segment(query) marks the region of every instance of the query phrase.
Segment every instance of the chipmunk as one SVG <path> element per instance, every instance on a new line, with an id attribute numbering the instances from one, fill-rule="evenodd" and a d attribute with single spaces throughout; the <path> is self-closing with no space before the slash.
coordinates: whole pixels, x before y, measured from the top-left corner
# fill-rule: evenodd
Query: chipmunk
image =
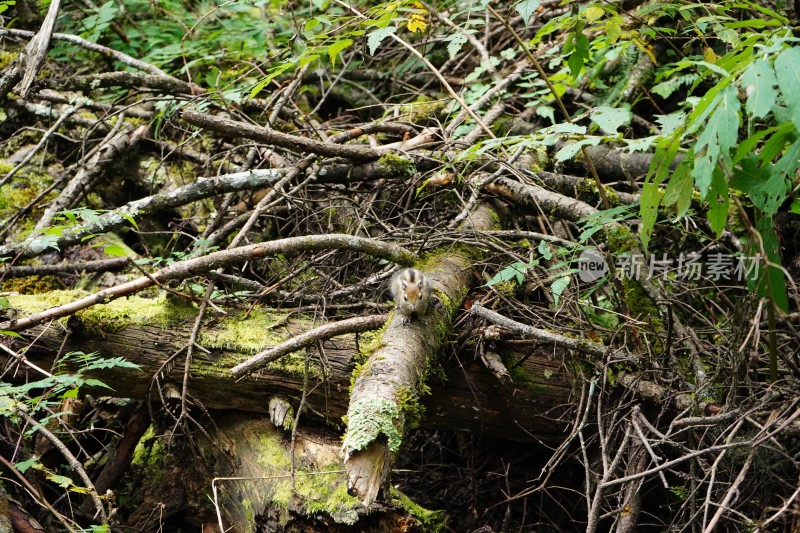
<path id="1" fill-rule="evenodd" d="M 391 285 L 391 291 L 396 303 L 396 308 L 405 318 L 406 323 L 410 322 L 412 316 L 420 317 L 426 313 L 431 299 L 432 289 L 430 281 L 423 273 L 415 269 L 409 268 L 403 270 L 398 274 L 394 278 Z"/>

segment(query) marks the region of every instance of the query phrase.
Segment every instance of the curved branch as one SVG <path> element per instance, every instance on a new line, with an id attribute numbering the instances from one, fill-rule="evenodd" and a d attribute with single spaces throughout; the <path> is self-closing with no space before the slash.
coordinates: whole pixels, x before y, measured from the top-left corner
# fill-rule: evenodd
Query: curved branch
<path id="1" fill-rule="evenodd" d="M 43 86 L 61 91 L 68 90 L 75 90 L 94 89 L 119 86 L 131 88 L 138 87 L 144 87 L 172 94 L 196 94 L 202 91 L 199 87 L 170 76 L 147 73 L 136 73 L 124 71 L 107 73 L 42 80 Z"/>
<path id="2" fill-rule="evenodd" d="M 508 318 L 496 312 L 489 310 L 475 301 L 470 309 L 470 313 L 513 331 L 525 338 L 532 338 L 540 341 L 554 344 L 565 348 L 600 357 L 605 356 L 607 351 L 603 345 L 581 339 L 571 338 L 527 325 Z"/>
<path id="3" fill-rule="evenodd" d="M 61 250 L 80 243 L 93 235 L 110 231 L 122 226 L 128 221 L 223 193 L 232 191 L 257 189 L 273 183 L 282 177 L 285 171 L 278 169 L 264 169 L 230 174 L 214 178 L 198 178 L 196 182 L 167 192 L 163 192 L 131 202 L 113 211 L 99 216 L 95 222 L 74 227 L 64 231 L 60 237 L 54 239 L 49 236 L 37 236 L 15 244 L 0 246 L 0 256 L 11 256 L 23 259 L 40 255 L 50 248 Z"/>
<path id="4" fill-rule="evenodd" d="M 157 283 L 188 278 L 230 265 L 279 253 L 294 253 L 335 249 L 352 251 L 362 253 L 404 265 L 411 265 L 418 256 L 398 245 L 346 234 L 330 234 L 296 237 L 255 244 L 232 249 L 214 252 L 201 257 L 174 263 L 151 274 L 107 289 L 78 300 L 15 320 L 0 323 L 0 329 L 19 331 L 52 320 L 58 319 L 94 305 L 107 303 L 114 299 L 140 291 Z"/>
<path id="5" fill-rule="evenodd" d="M 288 134 L 254 125 L 221 117 L 213 116 L 186 109 L 181 116 L 187 123 L 206 129 L 234 137 L 243 137 L 273 145 L 282 147 L 295 152 L 306 153 L 312 153 L 328 157 L 340 157 L 357 160 L 376 160 L 390 151 L 384 148 L 374 148 L 363 145 L 337 145 L 295 135 Z"/>
<path id="6" fill-rule="evenodd" d="M 326 324 L 290 339 L 280 344 L 262 352 L 235 366 L 230 370 L 234 377 L 238 378 L 259 369 L 283 356 L 326 339 L 340 335 L 367 331 L 377 329 L 383 325 L 389 315 L 382 315 L 360 316 Z"/>
<path id="7" fill-rule="evenodd" d="M 75 35 L 59 33 L 53 33 L 51 38 L 57 40 L 62 40 L 74 43 L 84 48 L 98 53 L 106 57 L 112 58 L 126 65 L 154 74 L 168 76 L 165 72 L 152 65 L 134 58 L 126 54 L 92 42 Z M 0 36 L 9 35 L 21 37 L 32 38 L 35 36 L 35 32 L 20 29 L 0 28 Z"/>

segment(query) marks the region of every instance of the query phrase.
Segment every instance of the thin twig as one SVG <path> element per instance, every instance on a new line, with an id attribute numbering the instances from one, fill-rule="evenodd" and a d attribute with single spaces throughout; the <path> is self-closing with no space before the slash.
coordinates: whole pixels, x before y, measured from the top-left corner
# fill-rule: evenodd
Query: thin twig
<path id="1" fill-rule="evenodd" d="M 76 472 L 83 482 L 86 489 L 93 502 L 97 513 L 100 517 L 103 524 L 107 523 L 108 519 L 103 505 L 92 482 L 86 473 L 82 465 L 66 446 L 52 433 L 39 422 L 33 418 L 21 409 L 17 409 L 16 413 L 27 421 L 35 430 L 39 432 L 58 449 L 61 454 L 67 461 L 71 469 Z"/>

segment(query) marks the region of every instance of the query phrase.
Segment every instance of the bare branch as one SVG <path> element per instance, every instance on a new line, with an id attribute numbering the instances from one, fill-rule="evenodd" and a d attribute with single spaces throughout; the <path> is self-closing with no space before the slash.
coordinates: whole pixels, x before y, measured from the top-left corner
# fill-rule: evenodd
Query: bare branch
<path id="1" fill-rule="evenodd" d="M 0 329 L 19 331 L 47 321 L 57 319 L 94 305 L 107 303 L 114 299 L 140 291 L 155 284 L 187 278 L 229 265 L 280 253 L 285 254 L 333 249 L 354 251 L 378 257 L 404 265 L 411 265 L 416 258 L 415 254 L 395 244 L 344 234 L 331 234 L 296 237 L 244 246 L 229 250 L 217 251 L 201 257 L 174 263 L 152 274 L 93 294 L 84 298 L 25 317 L 0 323 Z"/>
<path id="2" fill-rule="evenodd" d="M 361 316 L 329 323 L 292 338 L 280 344 L 260 353 L 237 365 L 231 369 L 232 376 L 238 378 L 259 369 L 283 356 L 332 337 L 349 333 L 363 332 L 376 329 L 382 326 L 389 316 L 385 315 L 379 315 Z"/>
<path id="3" fill-rule="evenodd" d="M 364 145 L 360 146 L 351 144 L 339 145 L 328 143 L 264 128 L 226 118 L 200 113 L 187 108 L 181 115 L 186 122 L 199 127 L 234 137 L 243 137 L 278 146 L 300 153 L 311 153 L 328 157 L 342 157 L 357 160 L 375 160 L 388 153 L 388 149 L 377 149 Z"/>

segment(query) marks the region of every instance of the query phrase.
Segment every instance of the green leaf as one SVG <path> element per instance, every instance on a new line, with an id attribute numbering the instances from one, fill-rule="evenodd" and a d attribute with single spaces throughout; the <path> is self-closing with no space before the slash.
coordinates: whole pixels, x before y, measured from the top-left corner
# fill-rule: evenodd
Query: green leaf
<path id="1" fill-rule="evenodd" d="M 644 249 L 647 249 L 657 216 L 659 207 L 663 194 L 658 184 L 653 182 L 646 182 L 643 186 L 640 198 L 640 216 L 642 220 L 642 227 L 640 231 L 640 236 Z"/>
<path id="2" fill-rule="evenodd" d="M 566 122 L 557 124 L 548 129 L 553 133 L 565 133 L 582 135 L 586 133 L 586 127 L 579 125 Z"/>
<path id="3" fill-rule="evenodd" d="M 73 388 L 69 389 L 62 394 L 62 399 L 66 399 L 71 398 L 73 399 L 78 398 L 79 389 L 76 387 L 77 388 Z M 58 417 L 59 416 L 60 416 L 64 413 L 59 413 Z"/>
<path id="4" fill-rule="evenodd" d="M 614 108 L 602 105 L 597 107 L 592 113 L 590 120 L 599 126 L 601 130 L 610 135 L 616 134 L 620 126 L 630 123 L 632 116 L 630 109 L 624 108 Z"/>
<path id="5" fill-rule="evenodd" d="M 689 165 L 681 162 L 675 170 L 667 185 L 664 195 L 663 203 L 666 207 L 675 204 L 678 216 L 682 216 L 686 214 L 691 204 L 692 191 L 694 190 L 692 177 L 689 172 Z"/>
<path id="6" fill-rule="evenodd" d="M 728 183 L 726 177 L 718 167 L 713 172 L 711 186 L 708 192 L 709 211 L 708 216 L 711 228 L 715 233 L 719 238 L 725 228 L 727 220 L 730 199 L 728 193 Z"/>
<path id="7" fill-rule="evenodd" d="M 394 34 L 398 29 L 394 26 L 388 26 L 386 27 L 376 29 L 368 34 L 367 41 L 370 55 L 374 55 L 377 48 L 384 39 Z M 466 37 L 464 37 L 464 41 L 466 42 Z"/>
<path id="8" fill-rule="evenodd" d="M 674 77 L 666 80 L 653 86 L 651 90 L 660 96 L 665 99 L 669 98 L 672 94 L 683 86 L 693 84 L 699 77 L 699 75 L 695 73 L 691 73 Z"/>
<path id="9" fill-rule="evenodd" d="M 768 114 L 777 100 L 777 92 L 774 87 L 778 85 L 778 80 L 768 60 L 760 59 L 753 62 L 745 72 L 742 77 L 741 82 L 747 96 L 746 109 L 750 116 L 757 119 L 762 118 Z"/>
<path id="10" fill-rule="evenodd" d="M 539 244 L 537 250 L 545 260 L 549 261 L 554 256 L 549 244 L 543 240 Z"/>
<path id="11" fill-rule="evenodd" d="M 128 222 L 136 229 L 138 230 L 139 229 L 137 224 L 135 220 L 130 214 L 123 211 L 121 211 L 117 213 Z"/>
<path id="12" fill-rule="evenodd" d="M 447 49 L 450 59 L 453 59 L 468 40 L 467 36 L 463 33 L 457 32 L 447 38 L 446 41 L 448 42 Z M 374 54 L 374 51 L 372 51 L 372 47 L 370 45 L 371 54 Z"/>
<path id="13" fill-rule="evenodd" d="M 515 5 L 514 8 L 520 15 L 522 18 L 523 22 L 527 25 L 531 18 L 535 13 L 540 6 L 540 0 L 523 0 Z"/>
<path id="14" fill-rule="evenodd" d="M 763 244 L 763 250 L 768 261 L 773 264 L 762 268 L 759 274 L 758 292 L 763 296 L 768 296 L 776 306 L 784 313 L 788 312 L 788 302 L 785 279 L 781 265 L 781 259 L 779 251 L 780 245 L 774 226 L 774 220 L 770 217 L 759 217 L 756 222 L 756 228 L 760 233 Z"/>
<path id="15" fill-rule="evenodd" d="M 790 212 L 796 214 L 800 214 L 800 198 L 795 198 L 792 203 L 790 207 Z"/>
<path id="16" fill-rule="evenodd" d="M 543 105 L 539 105 L 536 109 L 536 115 L 544 118 L 548 118 L 551 124 L 555 124 L 556 120 L 554 115 L 555 109 L 551 106 Z"/>
<path id="17" fill-rule="evenodd" d="M 703 200 L 708 195 L 712 179 L 712 174 L 717 165 L 720 156 L 728 160 L 730 159 L 729 151 L 736 144 L 738 133 L 739 117 L 738 113 L 740 104 L 736 90 L 733 86 L 728 86 L 720 93 L 716 107 L 712 111 L 704 130 L 699 137 L 695 148 L 696 160 L 692 175 Z"/>
<path id="18" fill-rule="evenodd" d="M 28 469 L 38 464 L 40 459 L 35 455 L 24 461 L 20 462 L 14 464 L 14 467 L 20 472 L 24 474 Z"/>
<path id="19" fill-rule="evenodd" d="M 48 474 L 46 478 L 57 485 L 62 488 L 68 488 L 74 485 L 74 483 L 71 478 L 55 474 Z"/>
<path id="20" fill-rule="evenodd" d="M 509 281 L 516 278 L 517 283 L 521 285 L 524 281 L 524 275 L 526 274 L 528 266 L 522 262 L 515 262 L 510 265 L 499 272 L 487 282 L 487 286 L 492 286 L 502 282 Z"/>
<path id="21" fill-rule="evenodd" d="M 10 303 L 7 297 L 0 297 L 0 309 L 7 309 L 10 307 Z"/>
<path id="22" fill-rule="evenodd" d="M 572 278 L 571 276 L 565 276 L 559 278 L 552 283 L 550 287 L 553 295 L 555 306 L 559 305 L 560 296 L 562 295 L 564 291 L 570 283 Z"/>
<path id="23" fill-rule="evenodd" d="M 731 162 L 735 165 L 745 157 L 750 155 L 760 143 L 764 137 L 771 136 L 777 132 L 781 134 L 778 126 L 774 126 L 757 132 L 739 143 L 736 151 Z M 788 124 L 790 130 L 795 131 L 790 122 Z"/>
<path id="24" fill-rule="evenodd" d="M 335 59 L 343 50 L 352 45 L 354 41 L 351 39 L 347 38 L 335 42 L 330 45 L 327 50 L 331 61 L 332 67 L 335 67 Z"/>
<path id="25" fill-rule="evenodd" d="M 126 249 L 119 245 L 115 244 L 104 247 L 103 251 L 106 255 L 114 257 L 126 257 L 127 253 Z"/>
<path id="26" fill-rule="evenodd" d="M 33 240 L 37 246 L 43 246 L 47 248 L 51 247 L 58 251 L 59 250 L 58 243 L 60 237 L 64 229 L 62 226 L 57 228 L 51 228 L 45 231 L 45 235 L 44 235 Z"/>
<path id="27" fill-rule="evenodd" d="M 783 174 L 771 165 L 758 166 L 758 159 L 754 154 L 742 160 L 739 168 L 735 168 L 730 185 L 747 194 L 755 206 L 763 212 L 765 216 L 772 217 L 785 200 L 788 192 L 789 182 Z"/>
<path id="28" fill-rule="evenodd" d="M 800 47 L 793 47 L 785 50 L 775 59 L 775 74 L 785 102 L 787 105 L 791 114 L 791 119 L 796 128 L 800 130 L 800 95 L 798 90 L 800 87 Z"/>
<path id="29" fill-rule="evenodd" d="M 562 53 L 570 55 L 567 61 L 567 65 L 573 78 L 577 78 L 584 64 L 589 57 L 589 40 L 583 33 L 583 28 L 586 24 L 581 20 L 575 21 L 575 29 L 569 37 L 564 43 Z"/>
<path id="30" fill-rule="evenodd" d="M 554 155 L 554 159 L 558 162 L 564 162 L 573 159 L 583 146 L 594 146 L 598 145 L 600 141 L 600 137 L 593 137 L 591 138 L 583 139 L 577 142 L 569 144 L 566 144 Z"/>
<path id="31" fill-rule="evenodd" d="M 667 136 L 672 134 L 677 131 L 680 127 L 685 125 L 686 117 L 685 113 L 678 111 L 679 112 L 674 112 L 668 115 L 656 115 L 656 121 L 659 125 L 661 130 L 661 135 Z"/>
<path id="32" fill-rule="evenodd" d="M 662 183 L 669 173 L 681 143 L 681 129 L 671 136 L 668 136 L 659 141 L 656 146 L 656 150 L 648 172 L 647 180 L 651 180 L 657 183 Z"/>
<path id="33" fill-rule="evenodd" d="M 103 382 L 99 380 L 95 379 L 86 379 L 85 382 L 86 385 L 92 387 L 96 387 L 103 388 L 111 390 L 113 390 L 112 388 Z"/>
<path id="34" fill-rule="evenodd" d="M 795 138 L 796 134 L 796 130 L 791 120 L 787 119 L 783 124 L 779 125 L 778 130 L 765 141 L 758 152 L 758 156 L 762 165 L 770 165 L 777 156 L 785 151 L 786 143 L 791 139 Z"/>
<path id="35" fill-rule="evenodd" d="M 648 151 L 658 137 L 656 136 L 652 136 L 648 137 L 644 137 L 637 139 L 620 139 L 626 145 L 626 149 L 625 149 L 627 153 L 642 152 Z"/>
<path id="36" fill-rule="evenodd" d="M 19 338 L 23 338 L 22 335 L 18 333 L 13 331 L 0 329 L 0 335 L 2 335 L 14 337 Z"/>
<path id="37" fill-rule="evenodd" d="M 773 169 L 776 173 L 780 173 L 791 179 L 795 179 L 796 171 L 800 162 L 800 138 L 797 138 L 792 144 L 775 164 Z"/>
<path id="38" fill-rule="evenodd" d="M 301 68 L 318 60 L 320 56 L 319 54 L 309 53 L 310 54 L 305 54 L 298 59 L 297 64 L 297 68 Z"/>
<path id="39" fill-rule="evenodd" d="M 567 63 L 570 69 L 570 72 L 573 78 L 577 78 L 581 71 L 585 62 L 589 57 L 589 50 L 590 44 L 589 40 L 581 31 L 577 31 L 574 37 L 573 49 L 570 55 Z"/>
<path id="40" fill-rule="evenodd" d="M 579 223 L 583 225 L 583 230 L 579 237 L 579 242 L 584 243 L 596 233 L 604 228 L 608 223 L 618 223 L 633 217 L 634 215 L 633 210 L 636 206 L 628 205 L 621 205 L 610 209 L 598 211 L 582 219 Z"/>
<path id="41" fill-rule="evenodd" d="M 602 7 L 595 5 L 589 5 L 582 13 L 583 18 L 587 20 L 590 24 L 601 18 L 605 13 Z"/>
<path id="42" fill-rule="evenodd" d="M 614 19 L 610 19 L 606 21 L 605 32 L 606 36 L 611 43 L 615 43 L 619 39 L 622 34 L 622 29 L 620 25 L 619 20 Z"/>
<path id="43" fill-rule="evenodd" d="M 254 86 L 250 93 L 249 97 L 252 99 L 272 82 L 272 80 L 295 67 L 294 63 L 290 62 L 285 62 L 272 69 L 266 77 Z"/>

